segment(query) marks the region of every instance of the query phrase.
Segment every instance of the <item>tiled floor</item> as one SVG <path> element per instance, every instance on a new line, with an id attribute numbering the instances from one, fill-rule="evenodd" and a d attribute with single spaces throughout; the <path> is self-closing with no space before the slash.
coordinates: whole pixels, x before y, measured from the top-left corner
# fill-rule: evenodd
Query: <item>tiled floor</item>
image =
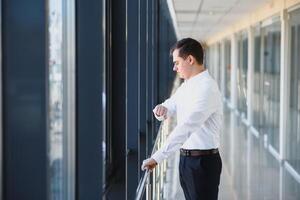
<path id="1" fill-rule="evenodd" d="M 300 183 L 291 174 L 285 166 L 284 162 L 279 162 L 270 150 L 270 146 L 263 135 L 256 136 L 241 122 L 240 117 L 232 113 L 225 105 L 224 114 L 224 130 L 222 134 L 221 145 L 220 149 L 223 162 L 223 168 L 222 172 L 219 196 L 219 200 L 300 200 Z M 166 199 L 175 199 L 179 200 L 184 199 L 183 193 L 180 187 L 178 175 L 178 154 L 169 160 L 168 165 L 168 169 L 166 181 L 165 194 Z"/>

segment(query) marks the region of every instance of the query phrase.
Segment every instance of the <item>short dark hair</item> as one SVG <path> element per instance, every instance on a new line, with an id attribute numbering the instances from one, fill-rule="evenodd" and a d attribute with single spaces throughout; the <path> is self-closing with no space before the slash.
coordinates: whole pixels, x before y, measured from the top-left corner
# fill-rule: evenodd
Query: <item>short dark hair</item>
<path id="1" fill-rule="evenodd" d="M 184 59 L 190 55 L 191 55 L 195 58 L 198 63 L 199 64 L 203 64 L 203 48 L 201 44 L 197 40 L 190 38 L 185 38 L 176 42 L 170 50 L 170 54 L 172 57 L 173 52 L 177 49 L 179 50 L 179 54 L 178 55 Z"/>

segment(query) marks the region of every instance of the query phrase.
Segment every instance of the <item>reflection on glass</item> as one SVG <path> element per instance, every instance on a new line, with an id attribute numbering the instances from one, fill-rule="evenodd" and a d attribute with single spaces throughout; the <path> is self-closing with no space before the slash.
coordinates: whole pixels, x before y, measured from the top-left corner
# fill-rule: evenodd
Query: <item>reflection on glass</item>
<path id="1" fill-rule="evenodd" d="M 261 42 L 261 33 L 260 26 L 256 26 L 258 27 L 255 27 L 254 38 L 254 72 L 253 76 L 254 80 L 253 79 L 254 84 L 253 93 L 253 102 L 252 106 L 253 120 L 253 125 L 256 129 L 258 131 L 260 130 L 262 123 L 262 111 L 263 91 L 263 77 L 262 64 L 261 47 L 262 49 Z"/>
<path id="2" fill-rule="evenodd" d="M 216 67 L 216 80 L 218 84 L 218 85 L 220 89 L 221 83 L 221 44 L 219 43 L 217 43 L 216 50 L 217 50 L 217 54 Z"/>
<path id="3" fill-rule="evenodd" d="M 283 198 L 281 199 L 296 200 L 300 199 L 300 183 L 296 180 L 295 179 L 287 170 L 283 169 L 283 185 Z"/>
<path id="4" fill-rule="evenodd" d="M 225 66 L 226 69 L 225 74 L 225 96 L 227 100 L 230 100 L 230 96 L 231 80 L 231 41 L 229 40 L 225 40 L 224 45 L 225 46 L 224 48 Z"/>
<path id="5" fill-rule="evenodd" d="M 211 55 L 210 51 L 211 47 L 207 47 L 205 50 L 205 54 L 204 59 L 205 57 L 205 63 L 204 63 L 206 68 L 209 69 L 210 72 L 211 59 Z"/>
<path id="6" fill-rule="evenodd" d="M 291 66 L 290 77 L 290 94 L 288 118 L 289 118 L 287 128 L 288 126 L 287 147 L 287 157 L 288 161 L 299 174 L 300 172 L 300 55 L 300 9 L 294 11 L 290 14 L 291 18 L 290 23 L 291 40 L 290 47 L 290 62 Z"/>
<path id="7" fill-rule="evenodd" d="M 63 139 L 63 97 L 62 62 L 62 2 L 59 0 L 49 0 L 49 14 L 48 18 L 49 24 L 49 88 L 49 128 L 48 132 L 49 134 L 48 138 L 49 154 L 49 191 L 50 199 L 55 200 L 62 200 L 63 198 Z"/>
<path id="8" fill-rule="evenodd" d="M 214 58 L 215 60 L 215 47 L 213 44 L 209 49 L 209 64 L 208 68 L 209 72 L 213 78 L 214 76 L 215 78 L 214 70 L 215 62 Z"/>
<path id="9" fill-rule="evenodd" d="M 215 52 L 216 54 L 215 49 L 215 45 L 211 45 L 208 49 L 208 65 L 205 67 L 207 67 L 209 72 L 212 77 L 215 77 Z"/>
<path id="10" fill-rule="evenodd" d="M 237 74 L 238 100 L 238 110 L 246 116 L 247 116 L 247 79 L 248 59 L 248 41 L 247 32 L 241 32 L 238 37 L 238 61 Z"/>
<path id="11" fill-rule="evenodd" d="M 220 43 L 217 43 L 213 45 L 209 48 L 209 65 L 210 63 L 208 70 L 209 68 L 209 72 L 211 75 L 215 80 L 218 84 L 219 88 L 220 87 L 221 81 L 221 70 L 220 66 L 221 66 L 221 47 Z"/>
<path id="12" fill-rule="evenodd" d="M 262 28 L 262 40 L 263 48 L 262 46 L 263 56 L 263 93 L 262 91 L 263 99 L 263 123 L 262 132 L 268 135 L 268 140 L 271 145 L 279 152 L 279 132 L 280 100 L 280 52 L 281 26 L 279 20 L 269 25 Z"/>

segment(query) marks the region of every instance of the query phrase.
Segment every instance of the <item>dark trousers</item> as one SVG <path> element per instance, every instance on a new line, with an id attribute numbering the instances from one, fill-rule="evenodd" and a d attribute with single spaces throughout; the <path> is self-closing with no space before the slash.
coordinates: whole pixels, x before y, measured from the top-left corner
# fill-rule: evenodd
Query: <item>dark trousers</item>
<path id="1" fill-rule="evenodd" d="M 220 181 L 220 176 L 222 168 L 222 162 L 219 153 L 216 154 L 199 156 L 180 156 L 179 170 L 180 178 L 180 183 L 184 192 L 186 200 L 217 200 L 218 198 L 219 185 Z"/>

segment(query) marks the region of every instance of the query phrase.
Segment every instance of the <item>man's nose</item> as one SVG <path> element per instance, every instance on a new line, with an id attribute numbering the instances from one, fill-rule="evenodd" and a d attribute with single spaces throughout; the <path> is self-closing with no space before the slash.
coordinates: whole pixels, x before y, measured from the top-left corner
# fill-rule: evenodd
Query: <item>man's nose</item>
<path id="1" fill-rule="evenodd" d="M 173 69 L 173 71 L 177 71 L 177 68 L 174 64 Z"/>

